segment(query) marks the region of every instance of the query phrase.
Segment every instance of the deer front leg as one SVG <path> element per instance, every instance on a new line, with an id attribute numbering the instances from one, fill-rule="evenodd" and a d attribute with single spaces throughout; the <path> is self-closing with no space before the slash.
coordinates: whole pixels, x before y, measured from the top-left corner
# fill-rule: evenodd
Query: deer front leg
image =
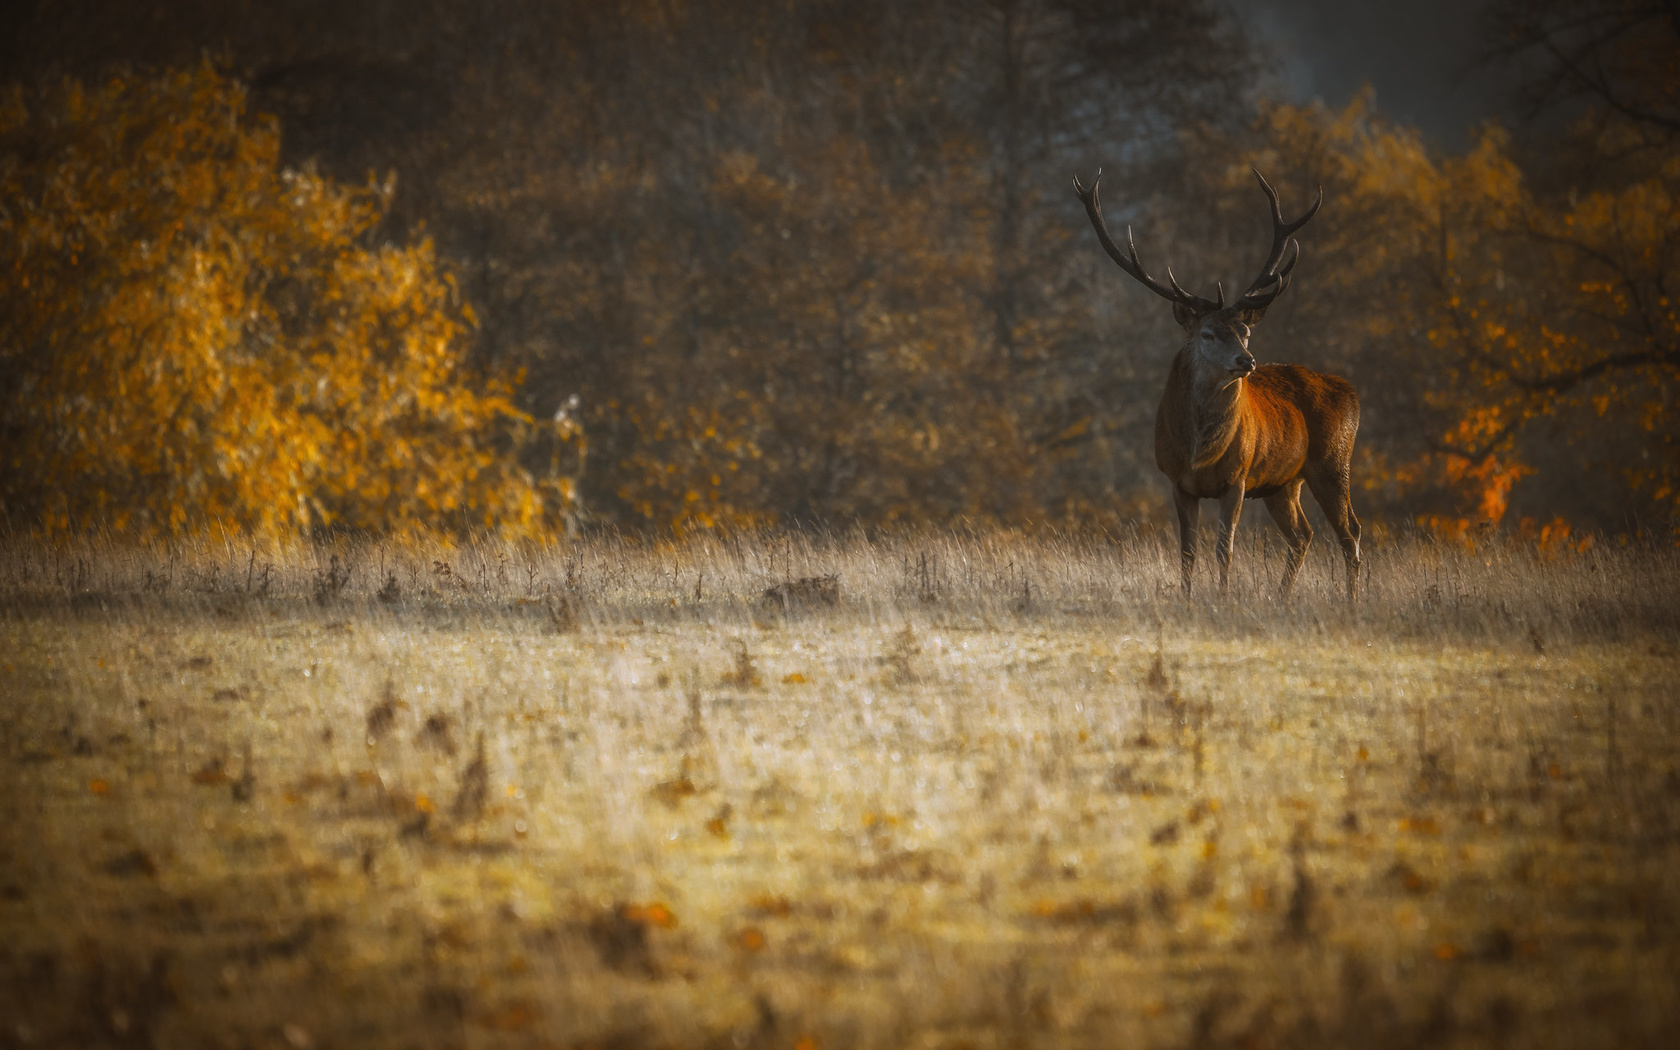
<path id="1" fill-rule="evenodd" d="M 1183 591 L 1186 598 L 1191 595 L 1192 578 L 1195 561 L 1200 512 L 1200 502 L 1198 498 L 1190 495 L 1175 487 L 1174 492 L 1181 544 L 1181 574 Z"/>
<path id="2" fill-rule="evenodd" d="M 1235 532 L 1241 512 L 1245 490 L 1243 482 L 1239 480 L 1220 498 L 1220 513 L 1219 531 L 1216 552 L 1220 573 L 1220 589 L 1222 593 L 1228 588 L 1228 571 L 1233 549 Z"/>

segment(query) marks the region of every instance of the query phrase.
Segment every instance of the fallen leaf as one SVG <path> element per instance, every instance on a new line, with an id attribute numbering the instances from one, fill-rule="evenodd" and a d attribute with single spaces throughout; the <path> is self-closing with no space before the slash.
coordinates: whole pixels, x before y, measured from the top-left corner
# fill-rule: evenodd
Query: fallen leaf
<path id="1" fill-rule="evenodd" d="M 711 819 L 707 821 L 705 827 L 714 836 L 726 840 L 729 836 L 727 822 L 733 811 L 732 804 L 724 803 Z"/>
<path id="2" fill-rule="evenodd" d="M 477 1019 L 481 1026 L 497 1031 L 521 1031 L 526 1029 L 536 1020 L 537 1014 L 533 1007 L 524 1003 L 517 1003 L 480 1015 Z"/>
<path id="3" fill-rule="evenodd" d="M 685 798 L 695 795 L 698 789 L 691 778 L 686 776 L 659 783 L 652 788 L 649 793 L 652 797 L 669 807 L 675 807 Z"/>
<path id="4" fill-rule="evenodd" d="M 195 784 L 207 786 L 219 786 L 225 784 L 231 779 L 224 769 L 224 761 L 220 758 L 215 758 L 206 763 L 203 767 L 193 773 L 191 778 Z"/>
<path id="5" fill-rule="evenodd" d="M 662 902 L 645 905 L 627 904 L 621 910 L 622 917 L 631 922 L 663 929 L 671 929 L 677 926 L 677 917 Z"/>

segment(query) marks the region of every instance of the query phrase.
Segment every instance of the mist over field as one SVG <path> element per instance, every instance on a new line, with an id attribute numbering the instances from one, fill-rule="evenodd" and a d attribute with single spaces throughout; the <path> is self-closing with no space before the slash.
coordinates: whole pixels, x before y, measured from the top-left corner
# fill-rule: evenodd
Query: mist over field
<path id="1" fill-rule="evenodd" d="M 367 1047 L 1666 1046 L 1680 1027 L 1676 543 L 1680 538 L 1680 19 L 1656 0 L 1492 0 L 1358 48 L 1381 12 L 1214 0 L 785 0 L 384 0 L 65 1 L 0 9 L 0 1047 Z M 1432 69 L 1473 48 L 1467 81 L 1512 89 L 1464 136 L 1410 127 L 1356 79 Z M 1430 121 L 1471 103 L 1431 89 Z"/>

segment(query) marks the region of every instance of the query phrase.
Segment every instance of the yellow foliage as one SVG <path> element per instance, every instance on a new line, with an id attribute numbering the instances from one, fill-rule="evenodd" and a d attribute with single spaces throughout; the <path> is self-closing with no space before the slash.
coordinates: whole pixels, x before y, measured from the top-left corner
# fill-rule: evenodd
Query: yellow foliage
<path id="1" fill-rule="evenodd" d="M 382 243 L 377 233 L 393 188 L 389 181 L 348 188 L 309 170 L 282 170 L 275 123 L 247 114 L 244 88 L 207 66 L 149 78 L 120 76 L 90 87 L 72 81 L 34 97 L 14 89 L 0 110 L 0 296 L 10 311 L 0 355 L 12 380 L 0 395 L 9 441 L 0 474 L 0 510 L 51 534 L 101 529 L 147 537 L 224 529 L 274 536 L 335 527 L 402 533 L 426 529 L 499 529 L 527 535 L 557 526 L 569 500 L 560 478 L 536 482 L 510 454 L 537 426 L 514 406 L 504 381 L 473 382 L 462 366 L 471 317 L 428 241 L 408 246 Z"/>

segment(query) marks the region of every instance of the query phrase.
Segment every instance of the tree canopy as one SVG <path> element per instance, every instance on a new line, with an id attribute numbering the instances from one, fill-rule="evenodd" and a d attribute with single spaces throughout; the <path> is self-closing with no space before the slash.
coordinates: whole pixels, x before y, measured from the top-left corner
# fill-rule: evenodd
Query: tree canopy
<path id="1" fill-rule="evenodd" d="M 527 534 L 591 524 L 676 531 L 795 520 L 889 524 L 969 520 L 1114 529 L 1163 515 L 1167 496 L 1150 457 L 1151 418 L 1178 331 L 1157 299 L 1120 279 L 1092 240 L 1068 179 L 1105 165 L 1109 212 L 1199 283 L 1251 271 L 1266 221 L 1247 166 L 1258 163 L 1288 200 L 1326 189 L 1292 286 L 1255 336 L 1258 355 L 1348 375 L 1365 401 L 1355 480 L 1366 519 L 1468 537 L 1505 522 L 1547 537 L 1680 527 L 1680 461 L 1671 402 L 1680 354 L 1673 303 L 1677 261 L 1676 20 L 1651 0 L 1563 0 L 1492 6 L 1488 52 L 1526 63 L 1532 120 L 1486 131 L 1464 155 L 1443 155 L 1360 99 L 1340 112 L 1261 99 L 1260 60 L 1216 4 L 1066 0 L 762 5 L 439 0 L 394 19 L 385 4 L 351 5 L 321 33 L 303 33 L 314 0 L 240 6 L 186 4 L 162 13 L 86 0 L 14 20 L 0 143 L 4 397 L 4 514 L 23 527 L 133 531 L 502 528 Z"/>

